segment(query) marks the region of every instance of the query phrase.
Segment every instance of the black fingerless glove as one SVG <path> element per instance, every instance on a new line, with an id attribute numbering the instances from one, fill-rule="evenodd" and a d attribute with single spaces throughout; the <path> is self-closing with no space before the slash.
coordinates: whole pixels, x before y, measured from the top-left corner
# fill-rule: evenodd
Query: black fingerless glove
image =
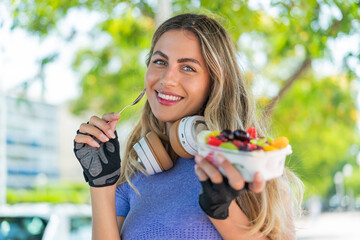
<path id="1" fill-rule="evenodd" d="M 248 189 L 248 183 L 245 183 L 244 188 L 240 190 L 236 190 L 231 187 L 228 182 L 227 178 L 223 176 L 223 182 L 218 184 L 212 183 L 210 179 L 200 182 L 202 186 L 202 190 L 199 196 L 199 204 L 203 211 L 209 216 L 215 219 L 225 219 L 229 216 L 229 212 L 228 208 L 232 200 L 239 196 L 245 189 Z"/>
<path id="2" fill-rule="evenodd" d="M 95 187 L 102 187 L 111 185 L 115 184 L 118 179 L 120 175 L 120 166 L 121 162 L 120 155 L 120 150 L 118 138 L 116 131 L 115 132 L 116 138 L 112 139 L 105 143 L 100 141 L 96 138 L 92 136 L 96 142 L 98 142 L 100 146 L 99 148 L 90 146 L 90 145 L 82 143 L 76 143 L 74 140 L 74 152 L 76 157 L 79 161 L 83 169 L 84 178 L 88 182 L 90 186 Z M 79 134 L 89 135 L 81 132 L 77 131 L 78 135 Z"/>

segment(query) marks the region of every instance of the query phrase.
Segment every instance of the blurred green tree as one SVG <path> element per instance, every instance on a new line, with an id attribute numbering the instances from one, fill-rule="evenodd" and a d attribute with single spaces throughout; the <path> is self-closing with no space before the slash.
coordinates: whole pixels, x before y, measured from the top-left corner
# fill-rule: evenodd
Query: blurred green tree
<path id="1" fill-rule="evenodd" d="M 313 75 L 309 73 L 296 82 L 280 102 L 277 105 L 273 117 L 273 121 L 274 133 L 279 133 L 289 137 L 294 152 L 288 160 L 287 163 L 289 167 L 297 172 L 306 185 L 308 195 L 318 194 L 327 197 L 329 197 L 335 193 L 334 182 L 334 176 L 337 171 L 341 171 L 344 165 L 348 163 L 356 167 L 356 155 L 359 151 L 359 134 L 356 130 L 356 125 L 358 121 L 358 112 L 352 95 L 353 83 L 349 82 L 346 75 L 333 76 L 320 79 L 315 79 Z M 353 185 L 353 188 L 356 194 L 360 194 L 360 188 Z M 266 99 L 261 99 L 260 102 L 266 102 Z"/>
<path id="2" fill-rule="evenodd" d="M 356 82 L 359 78 L 354 67 L 359 65 L 360 51 L 348 53 L 342 60 L 343 74 L 322 79 L 315 74 L 312 68 L 314 62 L 323 59 L 333 60 L 328 42 L 350 36 L 360 36 L 360 19 L 359 0 L 288 0 L 284 1 L 273 0 L 267 5 L 268 1 L 251 0 L 227 1 L 171 0 L 173 13 L 194 12 L 210 14 L 216 13 L 217 17 L 229 31 L 239 51 L 239 58 L 249 66 L 245 68 L 245 77 L 252 85 L 259 77 L 278 87 L 276 94 L 264 93 L 259 99 L 259 104 L 265 112 L 267 119 L 272 119 L 277 133 L 289 136 L 294 148 L 293 160 L 300 175 L 310 185 L 309 194 L 319 191 L 324 196 L 333 193 L 332 176 L 337 170 L 341 169 L 345 162 L 355 162 L 354 152 L 359 151 L 359 142 L 356 124 L 358 117 L 353 90 Z M 51 0 L 53 1 L 13 1 L 11 5 L 11 13 L 13 17 L 13 28 L 23 28 L 44 38 L 57 32 L 60 23 L 72 10 L 84 10 L 102 15 L 101 22 L 89 33 L 95 45 L 78 50 L 73 66 L 74 70 L 80 74 L 82 93 L 72 105 L 77 114 L 89 109 L 102 113 L 112 111 L 133 101 L 141 90 L 146 67 L 144 63 L 155 26 L 155 12 L 156 2 L 143 0 L 133 1 L 95 1 Z M 70 42 L 77 34 L 75 28 L 66 36 L 59 36 Z M 96 44 L 97 39 L 108 38 L 106 45 Z M 258 88 L 259 84 L 252 86 Z"/>

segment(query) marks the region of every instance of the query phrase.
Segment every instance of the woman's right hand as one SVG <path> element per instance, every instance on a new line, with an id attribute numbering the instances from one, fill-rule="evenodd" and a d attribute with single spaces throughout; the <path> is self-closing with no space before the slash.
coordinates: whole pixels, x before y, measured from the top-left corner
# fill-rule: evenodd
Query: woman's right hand
<path id="1" fill-rule="evenodd" d="M 100 187 L 112 185 L 117 181 L 120 175 L 120 166 L 121 162 L 120 155 L 119 143 L 117 134 L 115 130 L 117 124 L 120 117 L 119 113 L 109 113 L 100 118 L 96 116 L 91 117 L 89 122 L 81 124 L 74 141 L 74 152 L 76 157 L 79 161 L 83 169 L 85 179 L 89 184 L 91 186 L 96 187 Z"/>

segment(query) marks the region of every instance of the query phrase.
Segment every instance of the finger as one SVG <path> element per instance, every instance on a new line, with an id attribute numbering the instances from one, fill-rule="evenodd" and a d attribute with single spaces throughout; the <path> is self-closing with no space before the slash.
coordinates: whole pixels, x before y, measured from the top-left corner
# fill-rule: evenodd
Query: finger
<path id="1" fill-rule="evenodd" d="M 229 161 L 221 154 L 217 154 L 216 157 L 216 161 L 219 165 L 224 171 L 226 176 L 228 179 L 229 185 L 236 190 L 240 190 L 244 188 L 245 182 L 242 176 L 238 170 L 232 165 L 230 161 Z"/>
<path id="2" fill-rule="evenodd" d="M 90 136 L 82 134 L 77 134 L 75 137 L 74 141 L 78 143 L 85 143 L 93 147 L 100 147 L 100 145 Z"/>
<path id="3" fill-rule="evenodd" d="M 209 178 L 208 177 L 204 171 L 196 164 L 195 165 L 195 172 L 198 177 L 200 181 L 205 181 Z"/>
<path id="4" fill-rule="evenodd" d="M 84 124 L 81 124 L 79 131 L 81 133 L 86 133 L 91 135 L 95 137 L 100 140 L 100 141 L 105 142 L 109 141 L 109 138 L 100 130 L 96 127 L 92 125 L 83 123 Z"/>
<path id="5" fill-rule="evenodd" d="M 102 118 L 104 120 L 108 122 L 116 120 L 119 120 L 120 119 L 120 115 L 119 113 L 111 112 L 113 113 L 108 113 L 103 115 Z"/>
<path id="6" fill-rule="evenodd" d="M 258 172 L 254 175 L 254 180 L 253 182 L 249 184 L 249 189 L 253 191 L 255 193 L 259 193 L 264 189 L 266 184 L 264 179 L 262 175 Z"/>
<path id="7" fill-rule="evenodd" d="M 120 118 L 120 114 L 118 113 L 113 112 L 111 113 L 105 114 L 101 117 L 106 121 L 107 121 L 110 126 L 111 131 L 114 132 L 115 132 L 116 128 L 116 126 Z"/>
<path id="8" fill-rule="evenodd" d="M 218 169 L 215 167 L 206 159 L 200 155 L 198 154 L 195 155 L 195 160 L 199 168 L 200 167 L 210 179 L 213 183 L 221 183 L 223 180 L 222 176 Z"/>
<path id="9" fill-rule="evenodd" d="M 117 124 L 118 124 L 119 119 L 111 121 L 108 123 L 110 125 L 110 129 L 114 132 L 115 132 Z"/>
<path id="10" fill-rule="evenodd" d="M 116 137 L 114 133 L 115 132 L 111 130 L 110 126 L 106 120 L 102 119 L 101 119 L 97 116 L 92 116 L 90 119 L 89 124 L 90 124 L 97 127 L 99 129 L 109 138 L 114 138 Z"/>

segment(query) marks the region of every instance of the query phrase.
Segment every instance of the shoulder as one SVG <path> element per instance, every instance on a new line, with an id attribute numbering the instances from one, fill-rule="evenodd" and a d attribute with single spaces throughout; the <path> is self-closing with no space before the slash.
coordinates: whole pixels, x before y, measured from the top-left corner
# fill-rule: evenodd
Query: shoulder
<path id="1" fill-rule="evenodd" d="M 136 185 L 140 184 L 138 183 L 140 182 L 147 178 L 148 177 L 139 171 L 138 171 L 132 176 L 131 176 L 129 181 L 126 181 L 117 185 L 116 190 L 117 192 L 124 191 L 128 192 L 132 187 L 131 185 L 137 186 Z"/>

